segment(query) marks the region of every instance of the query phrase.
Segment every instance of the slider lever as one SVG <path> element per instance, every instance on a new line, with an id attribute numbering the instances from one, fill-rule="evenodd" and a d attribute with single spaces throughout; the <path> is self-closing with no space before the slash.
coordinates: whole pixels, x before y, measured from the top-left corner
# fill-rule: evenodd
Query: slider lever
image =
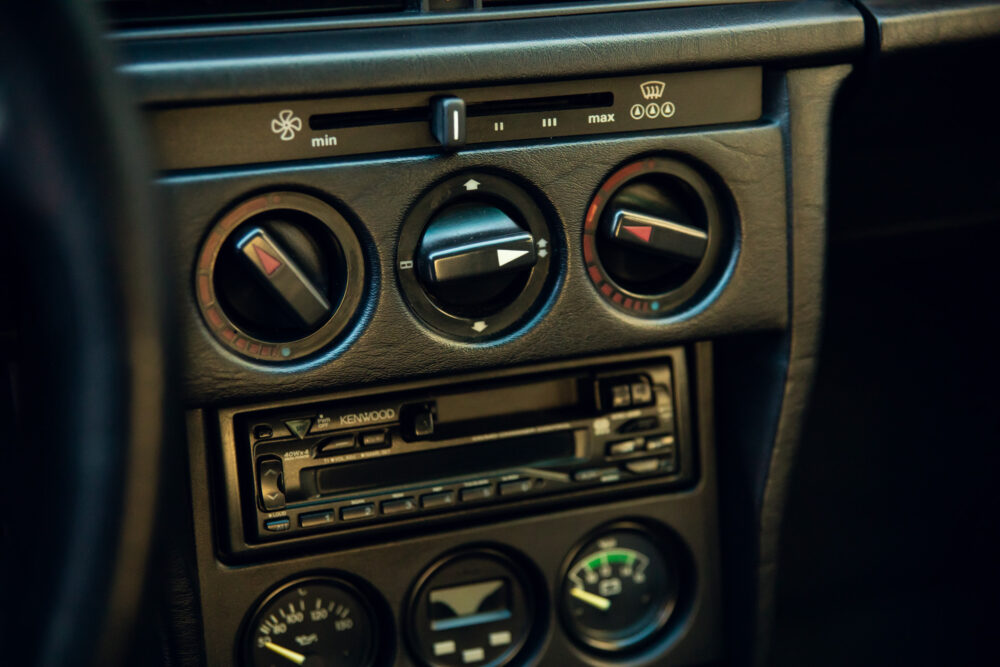
<path id="1" fill-rule="evenodd" d="M 466 105 L 464 100 L 458 97 L 451 96 L 437 98 L 432 101 L 431 131 L 443 148 L 453 150 L 464 146 L 466 142 Z"/>

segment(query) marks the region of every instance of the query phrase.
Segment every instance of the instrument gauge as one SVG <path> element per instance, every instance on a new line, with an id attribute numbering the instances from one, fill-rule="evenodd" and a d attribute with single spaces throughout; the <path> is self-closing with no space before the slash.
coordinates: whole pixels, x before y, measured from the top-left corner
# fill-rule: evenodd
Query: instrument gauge
<path id="1" fill-rule="evenodd" d="M 565 624 L 572 637 L 589 648 L 604 652 L 620 652 L 636 646 L 651 638 L 662 630 L 675 610 L 679 587 L 679 572 L 673 552 L 666 543 L 640 527 L 630 525 L 617 529 L 613 528 L 588 541 L 573 556 L 566 571 L 562 587 L 561 605 Z"/>
<path id="2" fill-rule="evenodd" d="M 242 663 L 251 667 L 291 667 L 298 664 L 307 667 L 368 667 L 374 663 L 376 651 L 376 626 L 371 605 L 353 585 L 336 578 L 309 578 L 287 584 L 267 596 L 253 614 L 246 629 Z"/>

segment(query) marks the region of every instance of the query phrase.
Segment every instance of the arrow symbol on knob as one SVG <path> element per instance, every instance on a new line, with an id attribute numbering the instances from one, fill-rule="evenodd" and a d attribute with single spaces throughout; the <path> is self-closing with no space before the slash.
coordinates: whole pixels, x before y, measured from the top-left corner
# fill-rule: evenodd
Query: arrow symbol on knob
<path id="1" fill-rule="evenodd" d="M 464 183 L 465 190 L 472 191 L 477 190 L 480 184 L 479 182 L 474 179 L 470 179 Z"/>
<path id="2" fill-rule="evenodd" d="M 266 275 L 270 276 L 272 274 L 283 264 L 277 259 L 268 253 L 258 245 L 254 245 L 253 248 L 257 256 Z"/>
<path id="3" fill-rule="evenodd" d="M 529 253 L 524 250 L 519 250 L 497 249 L 497 254 L 498 266 L 503 266 Z"/>

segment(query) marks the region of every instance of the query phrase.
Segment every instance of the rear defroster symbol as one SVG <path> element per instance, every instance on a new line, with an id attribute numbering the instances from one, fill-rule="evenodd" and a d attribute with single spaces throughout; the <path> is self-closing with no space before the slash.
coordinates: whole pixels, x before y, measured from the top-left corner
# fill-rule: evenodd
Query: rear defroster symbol
<path id="1" fill-rule="evenodd" d="M 288 141 L 293 140 L 297 132 L 301 130 L 303 126 L 302 121 L 299 117 L 295 116 L 293 110 L 286 109 L 279 112 L 278 117 L 271 120 L 271 131 L 276 134 L 279 134 L 282 141 Z"/>

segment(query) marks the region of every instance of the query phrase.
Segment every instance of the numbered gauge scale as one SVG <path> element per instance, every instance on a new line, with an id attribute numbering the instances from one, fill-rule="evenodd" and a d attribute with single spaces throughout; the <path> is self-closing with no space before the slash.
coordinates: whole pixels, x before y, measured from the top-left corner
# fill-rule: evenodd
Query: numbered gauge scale
<path id="1" fill-rule="evenodd" d="M 291 583 L 274 592 L 258 607 L 247 628 L 243 664 L 255 667 L 289 667 L 294 664 L 309 667 L 367 667 L 374 662 L 376 642 L 376 627 L 370 605 L 358 590 L 346 582 L 331 578 L 313 578 Z"/>

